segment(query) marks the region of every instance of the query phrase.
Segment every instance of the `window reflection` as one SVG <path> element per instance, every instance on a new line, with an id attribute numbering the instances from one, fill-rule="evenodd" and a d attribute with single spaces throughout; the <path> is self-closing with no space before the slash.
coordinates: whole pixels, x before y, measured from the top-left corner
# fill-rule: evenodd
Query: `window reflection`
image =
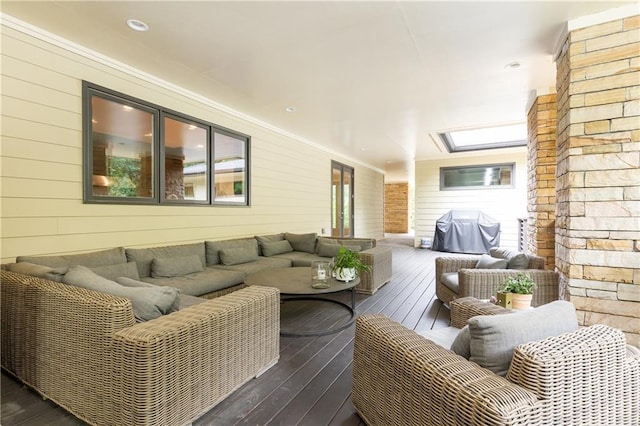
<path id="1" fill-rule="evenodd" d="M 107 197 L 153 197 L 153 130 L 154 115 L 147 111 L 96 96 L 92 96 L 92 117 L 91 126 L 93 142 L 92 159 L 92 196 Z"/>

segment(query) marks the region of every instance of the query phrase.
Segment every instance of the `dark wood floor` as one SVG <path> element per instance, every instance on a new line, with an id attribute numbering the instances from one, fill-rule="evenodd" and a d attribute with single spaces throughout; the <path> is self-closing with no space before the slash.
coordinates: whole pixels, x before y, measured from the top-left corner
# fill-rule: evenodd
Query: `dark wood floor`
<path id="1" fill-rule="evenodd" d="M 249 382 L 195 422 L 196 426 L 213 425 L 290 425 L 317 426 L 332 425 L 353 426 L 363 424 L 355 412 L 350 400 L 354 330 L 353 325 L 338 333 L 317 337 L 281 337 L 280 359 L 278 363 L 260 377 Z M 449 326 L 449 311 L 435 298 L 434 275 L 434 259 L 439 253 L 411 247 L 409 239 L 396 237 L 378 242 L 393 248 L 393 278 L 373 296 L 357 295 L 357 315 L 368 313 L 381 313 L 417 331 Z M 3 426 L 52 425 L 80 425 L 84 424 L 49 401 L 44 400 L 3 372 L 1 378 L 1 422 Z M 309 302 L 303 306 L 296 301 L 282 304 L 283 318 L 282 328 L 291 326 L 287 317 L 295 317 L 297 311 L 303 310 L 309 322 L 315 327 L 328 327 L 346 319 L 344 310 L 329 303 Z M 335 297 L 345 302 L 350 302 L 350 295 L 344 294 Z"/>

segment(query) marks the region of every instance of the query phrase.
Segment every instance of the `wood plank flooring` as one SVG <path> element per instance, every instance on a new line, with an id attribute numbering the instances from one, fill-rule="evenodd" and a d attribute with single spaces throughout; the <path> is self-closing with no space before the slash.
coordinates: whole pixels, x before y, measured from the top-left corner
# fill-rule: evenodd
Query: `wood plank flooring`
<path id="1" fill-rule="evenodd" d="M 280 359 L 278 363 L 260 377 L 247 383 L 195 422 L 194 426 L 217 425 L 284 425 L 320 426 L 331 425 L 350 426 L 363 425 L 350 402 L 354 325 L 338 333 L 317 337 L 281 337 Z M 435 297 L 434 260 L 440 253 L 411 247 L 412 238 L 389 238 L 378 243 L 391 246 L 393 251 L 393 279 L 373 296 L 357 294 L 357 315 L 368 313 L 382 313 L 412 329 L 420 331 L 449 326 L 449 311 Z M 85 425 L 52 402 L 43 400 L 39 395 L 23 386 L 3 371 L 1 378 L 1 422 L 3 426 Z M 315 301 L 297 302 L 288 306 L 286 301 L 282 306 L 282 327 L 293 327 L 286 321 L 301 321 L 294 311 L 306 311 L 305 319 L 314 327 L 327 327 L 349 318 L 339 306 Z M 350 293 L 334 296 L 349 305 Z"/>

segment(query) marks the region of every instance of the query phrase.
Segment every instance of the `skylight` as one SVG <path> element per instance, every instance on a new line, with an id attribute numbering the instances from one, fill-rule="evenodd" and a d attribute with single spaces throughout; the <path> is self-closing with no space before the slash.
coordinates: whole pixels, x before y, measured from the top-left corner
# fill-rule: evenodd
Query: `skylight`
<path id="1" fill-rule="evenodd" d="M 527 127 L 525 122 L 521 124 L 483 128 L 442 133 L 440 135 L 446 146 L 449 152 L 457 152 L 523 146 L 527 145 Z"/>

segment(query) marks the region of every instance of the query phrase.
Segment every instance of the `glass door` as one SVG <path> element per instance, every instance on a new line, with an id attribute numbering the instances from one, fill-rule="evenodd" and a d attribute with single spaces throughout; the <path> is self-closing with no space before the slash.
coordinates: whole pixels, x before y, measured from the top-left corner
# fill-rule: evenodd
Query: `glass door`
<path id="1" fill-rule="evenodd" d="M 332 226 L 331 237 L 353 237 L 354 203 L 354 168 L 337 162 L 332 161 L 332 188 L 331 192 L 332 196 L 332 210 L 331 214 L 332 220 Z"/>

